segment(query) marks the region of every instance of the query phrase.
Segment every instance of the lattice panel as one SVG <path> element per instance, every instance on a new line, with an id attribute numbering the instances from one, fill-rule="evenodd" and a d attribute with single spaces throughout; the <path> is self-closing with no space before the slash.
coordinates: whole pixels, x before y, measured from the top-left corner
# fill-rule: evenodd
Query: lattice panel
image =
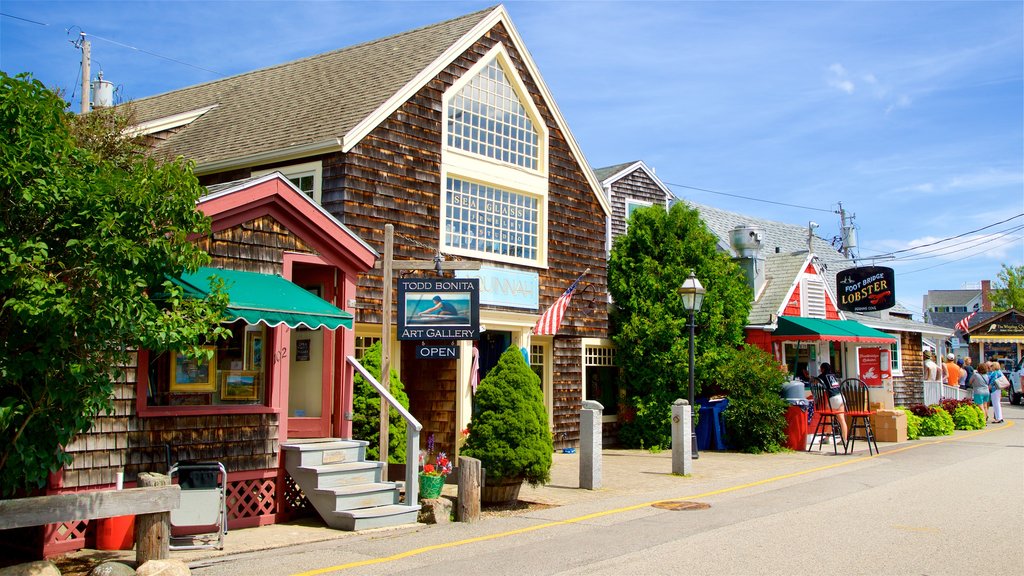
<path id="1" fill-rule="evenodd" d="M 228 484 L 226 501 L 229 520 L 262 516 L 275 513 L 275 484 L 273 478 L 233 481 Z"/>
<path id="2" fill-rule="evenodd" d="M 285 478 L 284 500 L 281 504 L 282 512 L 292 516 L 301 516 L 313 513 L 313 509 L 311 504 L 298 485 L 290 475 L 286 473 Z"/>
<path id="3" fill-rule="evenodd" d="M 44 539 L 48 544 L 70 542 L 77 541 L 84 542 L 86 536 L 86 532 L 89 522 L 85 520 L 80 520 L 54 524 L 46 525 Z"/>

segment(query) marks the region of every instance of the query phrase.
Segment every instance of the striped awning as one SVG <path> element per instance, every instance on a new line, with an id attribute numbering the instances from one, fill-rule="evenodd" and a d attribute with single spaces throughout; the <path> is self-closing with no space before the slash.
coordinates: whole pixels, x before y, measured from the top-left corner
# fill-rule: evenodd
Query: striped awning
<path id="1" fill-rule="evenodd" d="M 304 327 L 315 330 L 322 327 L 332 330 L 342 327 L 353 329 L 353 316 L 310 292 L 279 276 L 242 271 L 213 268 L 200 268 L 196 272 L 182 274 L 181 278 L 172 280 L 184 288 L 186 295 L 202 298 L 211 290 L 211 277 L 221 278 L 229 298 L 225 322 L 233 322 L 240 319 L 251 325 L 262 323 L 272 328 L 282 324 L 292 328 Z"/>

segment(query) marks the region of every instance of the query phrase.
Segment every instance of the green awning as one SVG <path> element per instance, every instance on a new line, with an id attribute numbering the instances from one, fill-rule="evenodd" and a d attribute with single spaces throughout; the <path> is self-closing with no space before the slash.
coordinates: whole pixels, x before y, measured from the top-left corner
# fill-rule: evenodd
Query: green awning
<path id="1" fill-rule="evenodd" d="M 184 288 L 187 296 L 205 297 L 210 290 L 210 277 L 215 276 L 224 280 L 225 290 L 229 296 L 226 322 L 233 322 L 240 319 L 251 325 L 262 323 L 273 328 L 283 324 L 291 328 L 306 327 L 314 330 L 323 327 L 333 330 L 342 327 L 353 329 L 353 316 L 306 290 L 279 276 L 215 268 L 201 268 L 193 273 L 186 273 L 173 281 Z"/>
<path id="2" fill-rule="evenodd" d="M 773 339 L 797 341 L 831 341 L 888 344 L 896 340 L 895 336 L 880 331 L 851 320 L 829 320 L 817 318 L 793 317 L 778 317 L 777 329 L 772 334 Z"/>

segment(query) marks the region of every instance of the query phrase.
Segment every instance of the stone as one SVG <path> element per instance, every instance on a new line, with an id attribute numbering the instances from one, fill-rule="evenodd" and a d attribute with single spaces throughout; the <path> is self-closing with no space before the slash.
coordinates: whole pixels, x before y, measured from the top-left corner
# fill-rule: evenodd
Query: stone
<path id="1" fill-rule="evenodd" d="M 418 522 L 429 524 L 442 524 L 449 523 L 451 519 L 452 505 L 452 501 L 444 497 L 435 499 L 425 499 L 421 500 L 421 508 L 418 515 Z"/>
<path id="2" fill-rule="evenodd" d="M 135 576 L 136 572 L 133 568 L 124 563 L 112 561 L 107 561 L 96 566 L 90 571 L 88 576 Z"/>
<path id="3" fill-rule="evenodd" d="M 182 560 L 150 560 L 139 567 L 136 572 L 136 576 L 190 576 L 191 572 L 187 565 Z"/>
<path id="4" fill-rule="evenodd" d="M 0 576 L 60 576 L 60 572 L 56 565 L 49 561 L 35 561 L 33 562 L 25 563 L 4 568 L 0 568 Z"/>

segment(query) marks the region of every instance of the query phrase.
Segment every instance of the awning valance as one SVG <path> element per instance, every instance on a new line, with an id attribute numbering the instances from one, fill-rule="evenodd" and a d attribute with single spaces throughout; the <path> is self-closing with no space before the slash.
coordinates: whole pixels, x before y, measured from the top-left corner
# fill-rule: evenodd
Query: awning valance
<path id="1" fill-rule="evenodd" d="M 889 344 L 896 340 L 895 336 L 880 331 L 851 320 L 829 320 L 817 318 L 793 317 L 779 317 L 776 330 L 772 334 L 772 338 L 778 340 L 803 341 L 831 341 L 865 343 Z"/>
<path id="2" fill-rule="evenodd" d="M 210 276 L 222 278 L 229 297 L 226 322 L 233 322 L 240 319 L 251 325 L 262 323 L 273 328 L 282 324 L 291 328 L 306 327 L 312 329 L 324 327 L 332 330 L 342 327 L 353 329 L 353 316 L 280 276 L 214 268 L 201 268 L 193 273 L 186 273 L 173 282 L 183 287 L 187 296 L 204 297 L 210 292 Z"/>
<path id="3" fill-rule="evenodd" d="M 970 335 L 970 341 L 973 342 L 1000 343 L 1024 343 L 1024 335 L 1010 334 L 980 334 L 976 335 Z"/>

